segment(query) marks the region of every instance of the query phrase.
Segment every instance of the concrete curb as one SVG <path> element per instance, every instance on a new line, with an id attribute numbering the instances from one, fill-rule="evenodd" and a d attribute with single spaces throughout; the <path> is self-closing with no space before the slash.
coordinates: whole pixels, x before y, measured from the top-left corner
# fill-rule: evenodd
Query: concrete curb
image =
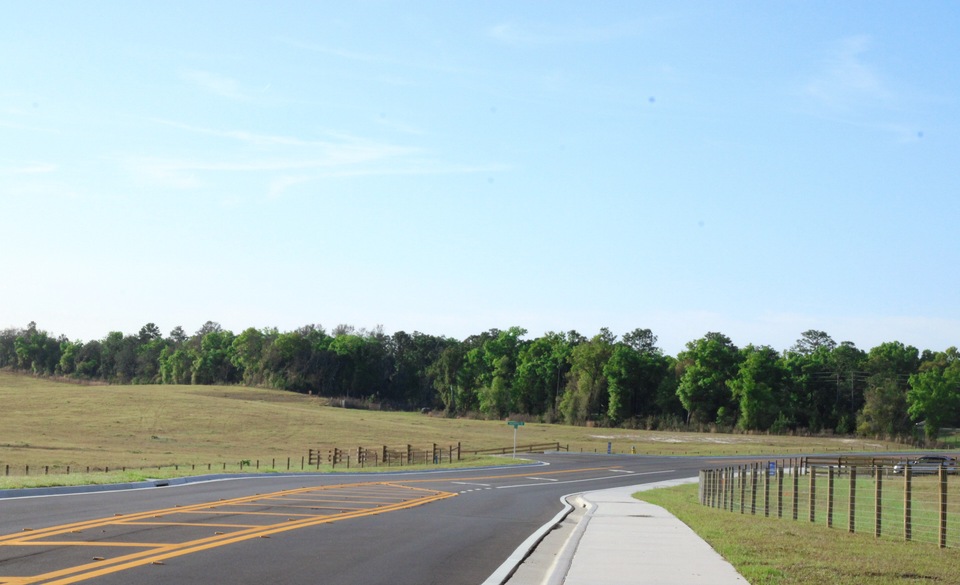
<path id="1" fill-rule="evenodd" d="M 522 543 L 482 585 L 502 585 L 508 582 L 520 565 L 532 554 L 536 554 L 535 550 L 549 532 L 557 526 L 574 510 L 574 506 L 588 508 L 586 513 L 560 548 L 559 554 L 542 579 L 543 585 L 562 585 L 571 567 L 581 540 L 589 525 L 591 518 L 597 507 L 590 499 L 591 494 L 600 494 L 610 492 L 624 493 L 629 496 L 636 492 L 698 482 L 698 476 L 677 480 L 672 480 L 585 492 L 576 492 L 566 495 L 560 499 L 565 508 Z"/>
<path id="2" fill-rule="evenodd" d="M 537 546 L 551 530 L 566 518 L 575 508 L 566 500 L 566 496 L 560 500 L 565 507 L 548 522 L 542 526 L 523 542 L 481 585 L 501 585 L 507 581 L 522 562 Z"/>

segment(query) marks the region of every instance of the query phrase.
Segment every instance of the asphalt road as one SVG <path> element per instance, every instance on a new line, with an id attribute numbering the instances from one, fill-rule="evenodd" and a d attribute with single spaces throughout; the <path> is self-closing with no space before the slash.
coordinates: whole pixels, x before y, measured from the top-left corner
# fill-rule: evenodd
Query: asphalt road
<path id="1" fill-rule="evenodd" d="M 561 497 L 572 493 L 694 476 L 706 459 L 584 454 L 547 454 L 538 457 L 545 465 L 415 473 L 268 476 L 133 490 L 0 500 L 0 585 L 89 583 L 104 584 L 262 584 L 413 584 L 476 585 L 486 580 L 523 541 L 562 510 Z"/>

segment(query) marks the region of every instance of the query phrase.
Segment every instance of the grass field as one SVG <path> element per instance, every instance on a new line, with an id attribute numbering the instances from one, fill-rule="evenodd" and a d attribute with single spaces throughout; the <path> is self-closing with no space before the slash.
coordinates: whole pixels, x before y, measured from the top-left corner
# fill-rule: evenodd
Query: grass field
<path id="1" fill-rule="evenodd" d="M 166 466 L 219 466 L 225 463 L 249 462 L 300 461 L 309 448 L 345 448 L 412 445 L 427 449 L 435 442 L 443 448 L 461 443 L 464 450 L 508 446 L 513 442 L 513 430 L 502 421 L 485 421 L 410 413 L 364 411 L 330 407 L 316 397 L 287 392 L 234 386 L 108 386 L 71 384 L 0 372 L 0 472 L 8 464 L 14 472 L 30 465 L 32 475 L 48 468 L 54 473 L 108 467 L 112 469 Z M 593 428 L 527 423 L 518 431 L 519 444 L 558 442 L 574 451 L 606 452 L 608 441 L 616 453 L 674 455 L 794 454 L 798 453 L 903 449 L 901 445 L 847 438 L 682 433 Z"/>
<path id="2" fill-rule="evenodd" d="M 635 497 L 664 507 L 683 521 L 707 541 L 723 556 L 753 585 L 900 585 L 912 583 L 960 583 L 960 549 L 939 549 L 935 545 L 874 538 L 871 534 L 851 534 L 845 531 L 807 522 L 745 515 L 699 505 L 697 501 L 697 488 L 696 484 L 638 493 Z"/>

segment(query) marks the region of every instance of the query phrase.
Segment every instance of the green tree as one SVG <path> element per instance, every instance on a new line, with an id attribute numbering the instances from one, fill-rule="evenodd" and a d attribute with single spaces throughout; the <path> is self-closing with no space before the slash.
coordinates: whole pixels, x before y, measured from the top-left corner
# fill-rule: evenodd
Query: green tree
<path id="1" fill-rule="evenodd" d="M 498 331 L 497 335 L 486 340 L 480 349 L 479 355 L 484 365 L 481 384 L 478 390 L 478 400 L 481 411 L 488 415 L 500 418 L 516 410 L 518 401 L 514 391 L 514 380 L 518 359 L 523 343 L 520 339 L 527 331 L 519 327 L 512 327 L 505 331 Z"/>
<path id="2" fill-rule="evenodd" d="M 133 378 L 135 382 L 150 384 L 159 383 L 161 379 L 159 368 L 159 360 L 162 350 L 167 346 L 168 342 L 164 340 L 158 327 L 152 323 L 148 323 L 140 329 L 136 339 L 127 341 L 134 346 L 135 358 L 135 365 Z"/>
<path id="3" fill-rule="evenodd" d="M 857 413 L 862 407 L 866 376 L 862 366 L 866 354 L 849 341 L 836 345 L 830 340 L 817 337 L 818 343 L 803 351 L 795 351 L 797 346 L 786 354 L 784 362 L 791 374 L 790 380 L 792 404 L 789 410 L 793 418 L 789 422 L 791 426 L 808 429 L 816 433 L 827 428 L 843 434 L 854 430 Z"/>
<path id="4" fill-rule="evenodd" d="M 727 336 L 717 332 L 709 332 L 702 338 L 686 343 L 686 350 L 677 355 L 677 363 L 679 382 L 676 393 L 687 412 L 687 422 L 699 424 L 717 422 L 726 424 L 734 421 L 718 419 L 729 418 L 735 409 L 730 390 L 726 383 L 736 376 L 740 358 L 738 349 Z"/>
<path id="5" fill-rule="evenodd" d="M 602 422 L 609 408 L 608 381 L 604 373 L 604 367 L 612 354 L 616 338 L 607 328 L 603 328 L 590 341 L 576 345 L 571 352 L 570 363 L 570 370 L 567 376 L 567 384 L 560 406 L 561 413 L 565 421 L 570 424 L 582 424 L 589 420 L 597 420 Z"/>
<path id="6" fill-rule="evenodd" d="M 77 357 L 83 347 L 82 341 L 72 341 L 66 340 L 61 343 L 61 355 L 57 369 L 63 376 L 75 376 L 77 368 Z"/>
<path id="7" fill-rule="evenodd" d="M 452 414 L 465 412 L 473 407 L 471 400 L 473 396 L 465 394 L 464 372 L 463 368 L 466 354 L 464 345 L 458 341 L 454 341 L 445 346 L 439 353 L 436 359 L 428 366 L 433 386 L 447 413 Z"/>
<path id="8" fill-rule="evenodd" d="M 101 377 L 101 368 L 102 346 L 100 340 L 92 340 L 83 344 L 82 348 L 78 351 L 75 361 L 75 372 L 77 377 L 88 379 L 96 379 Z"/>
<path id="9" fill-rule="evenodd" d="M 415 407 L 431 407 L 445 401 L 435 391 L 434 376 L 438 373 L 432 366 L 439 358 L 442 351 L 452 342 L 448 339 L 416 332 L 411 335 L 401 331 L 388 338 L 385 344 L 387 352 L 389 370 L 387 380 L 387 389 L 384 397 L 392 401 Z"/>
<path id="10" fill-rule="evenodd" d="M 831 352 L 836 348 L 836 342 L 825 332 L 817 330 L 807 330 L 801 334 L 801 338 L 791 347 L 790 352 L 805 355 L 810 355 L 822 349 Z"/>
<path id="11" fill-rule="evenodd" d="M 920 363 L 919 353 L 916 348 L 897 342 L 887 342 L 873 348 L 868 352 L 864 365 L 867 375 L 864 396 L 864 404 L 858 416 L 857 432 L 864 435 L 899 435 L 910 432 L 910 419 L 908 414 L 906 397 L 909 386 L 909 376 L 916 373 Z"/>
<path id="12" fill-rule="evenodd" d="M 733 399 L 739 406 L 739 426 L 746 430 L 768 430 L 787 406 L 784 393 L 789 374 L 782 362 L 777 351 L 768 346 L 757 347 L 749 345 L 741 350 L 740 363 L 735 377 L 725 383 L 730 389 Z"/>
<path id="13" fill-rule="evenodd" d="M 264 348 L 273 341 L 268 335 L 275 336 L 277 332 L 269 330 L 262 331 L 252 327 L 246 329 L 233 339 L 230 355 L 231 362 L 237 370 L 244 384 L 249 385 L 259 385 L 265 383 L 264 368 Z"/>
<path id="14" fill-rule="evenodd" d="M 960 421 L 960 354 L 956 347 L 950 347 L 944 352 L 936 353 L 932 360 L 923 362 L 920 366 L 918 373 L 910 376 L 909 381 L 910 388 L 907 395 L 908 412 L 914 421 L 922 421 L 927 440 L 936 440 L 939 435 L 940 429 L 949 424 L 954 424 Z"/>
<path id="15" fill-rule="evenodd" d="M 555 416 L 565 377 L 570 368 L 569 359 L 577 336 L 574 331 L 569 334 L 549 332 L 543 336 L 523 345 L 519 352 L 515 384 L 519 411 L 536 415 L 548 413 Z"/>
<path id="16" fill-rule="evenodd" d="M 386 387 L 386 381 L 389 369 L 386 362 L 386 349 L 381 338 L 361 331 L 360 333 L 342 333 L 333 338 L 328 347 L 338 358 L 334 384 L 340 396 L 360 398 L 378 396 L 382 394 Z"/>
<path id="17" fill-rule="evenodd" d="M 239 380 L 238 372 L 231 359 L 232 345 L 234 337 L 233 333 L 228 330 L 224 330 L 217 324 L 208 321 L 204 327 L 199 330 L 193 340 L 195 345 L 195 340 L 199 338 L 199 348 L 194 350 L 190 383 L 199 385 L 220 384 L 232 384 Z"/>
<path id="18" fill-rule="evenodd" d="M 640 354 L 632 347 L 624 343 L 617 343 L 614 348 L 609 359 L 603 366 L 603 372 L 607 382 L 608 401 L 607 414 L 609 421 L 614 425 L 618 425 L 633 414 L 634 397 L 641 384 L 640 380 L 642 363 Z"/>
<path id="19" fill-rule="evenodd" d="M 60 361 L 61 341 L 50 336 L 46 331 L 37 329 L 36 324 L 32 321 L 26 329 L 19 334 L 14 340 L 14 350 L 17 360 L 17 369 L 26 370 L 38 375 L 50 375 L 55 373 Z"/>
<path id="20" fill-rule="evenodd" d="M 195 359 L 193 351 L 188 347 L 182 347 L 168 346 L 162 350 L 159 360 L 159 365 L 161 380 L 163 384 L 190 384 L 192 380 L 192 365 Z"/>

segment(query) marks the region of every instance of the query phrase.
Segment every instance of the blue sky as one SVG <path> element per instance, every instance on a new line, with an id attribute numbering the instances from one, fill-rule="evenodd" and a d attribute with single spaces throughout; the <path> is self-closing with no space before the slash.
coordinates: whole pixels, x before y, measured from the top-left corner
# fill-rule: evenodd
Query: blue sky
<path id="1" fill-rule="evenodd" d="M 16 3 L 5 6 L 0 33 L 0 215 L 5 250 L 0 288 L 0 327 L 37 326 L 72 339 L 98 339 L 115 330 L 133 334 L 146 322 L 193 332 L 210 319 L 230 329 L 348 324 L 462 338 L 491 328 L 524 327 L 531 337 L 572 328 L 589 337 L 605 326 L 617 334 L 650 327 L 670 355 L 709 331 L 721 331 L 737 342 L 788 348 L 806 329 L 818 329 L 867 349 L 890 339 L 937 351 L 960 343 L 960 164 L 960 8 L 949 2 L 813 2 L 324 2 Z"/>

